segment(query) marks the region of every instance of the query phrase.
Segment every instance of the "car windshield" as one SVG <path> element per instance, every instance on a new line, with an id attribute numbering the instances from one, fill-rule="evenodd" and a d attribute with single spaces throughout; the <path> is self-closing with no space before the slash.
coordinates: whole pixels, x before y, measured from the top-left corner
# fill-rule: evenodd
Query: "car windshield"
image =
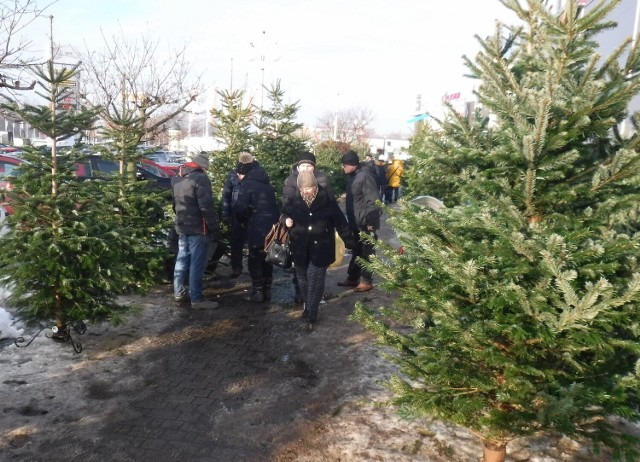
<path id="1" fill-rule="evenodd" d="M 163 178 L 169 178 L 172 176 L 164 170 L 160 168 L 157 166 L 147 163 L 140 163 L 139 162 L 138 167 L 147 172 L 158 177 Z"/>
<path id="2" fill-rule="evenodd" d="M 14 176 L 19 173 L 18 169 L 18 165 L 12 164 L 10 163 L 0 162 L 0 178 L 2 178 L 13 175 Z"/>

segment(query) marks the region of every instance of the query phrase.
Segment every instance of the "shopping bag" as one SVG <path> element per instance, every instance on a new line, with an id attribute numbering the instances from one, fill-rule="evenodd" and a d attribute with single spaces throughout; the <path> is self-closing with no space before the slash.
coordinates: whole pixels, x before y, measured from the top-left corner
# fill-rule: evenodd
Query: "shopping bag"
<path id="1" fill-rule="evenodd" d="M 335 268 L 341 265 L 343 260 L 344 256 L 346 250 L 344 242 L 337 232 L 335 234 L 335 259 L 333 263 L 328 267 Z"/>
<path id="2" fill-rule="evenodd" d="M 266 254 L 265 259 L 266 261 L 283 268 L 288 268 L 292 266 L 291 254 L 289 244 L 289 231 L 284 222 L 282 216 L 279 221 L 272 226 L 272 228 L 265 238 L 265 243 L 264 250 Z"/>

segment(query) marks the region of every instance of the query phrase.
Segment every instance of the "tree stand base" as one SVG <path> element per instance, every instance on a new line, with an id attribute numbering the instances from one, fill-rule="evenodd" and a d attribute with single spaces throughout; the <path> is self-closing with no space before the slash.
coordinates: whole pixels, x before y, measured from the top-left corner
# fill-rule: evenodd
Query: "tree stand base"
<path id="1" fill-rule="evenodd" d="M 499 447 L 495 446 L 493 447 L 489 447 L 485 445 L 483 448 L 483 457 L 481 462 L 505 462 L 506 456 L 506 446 Z"/>

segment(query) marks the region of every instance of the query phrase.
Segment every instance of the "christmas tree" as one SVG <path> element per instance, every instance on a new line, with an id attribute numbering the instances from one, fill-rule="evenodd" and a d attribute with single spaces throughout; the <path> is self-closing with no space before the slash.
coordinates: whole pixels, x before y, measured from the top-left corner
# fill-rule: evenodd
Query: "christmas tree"
<path id="1" fill-rule="evenodd" d="M 254 138 L 255 155 L 270 176 L 271 185 L 282 185 L 290 173 L 292 165 L 297 162 L 299 153 L 307 149 L 305 142 L 301 135 L 302 124 L 296 121 L 299 106 L 297 102 L 289 103 L 284 102 L 284 92 L 281 87 L 280 81 L 267 88 L 268 107 L 258 109 L 255 115 L 254 122 L 257 132 Z M 276 196 L 280 198 L 282 188 L 276 187 Z"/>
<path id="2" fill-rule="evenodd" d="M 224 149 L 213 152 L 210 165 L 209 172 L 218 200 L 220 197 L 229 172 L 236 167 L 240 152 L 249 151 L 252 143 L 252 136 L 251 129 L 253 117 L 253 108 L 249 103 L 245 103 L 246 94 L 245 90 L 222 90 L 218 92 L 221 100 L 221 108 L 210 110 L 213 118 L 213 128 L 217 138 L 223 141 Z"/>
<path id="3" fill-rule="evenodd" d="M 115 296 L 132 283 L 133 269 L 124 258 L 130 246 L 127 238 L 130 234 L 114 213 L 118 198 L 116 188 L 106 187 L 110 182 L 94 181 L 80 181 L 76 176 L 76 167 L 86 156 L 78 142 L 71 151 L 60 152 L 57 145 L 61 140 L 81 136 L 84 131 L 93 128 L 97 113 L 86 108 L 72 109 L 63 108 L 63 101 L 70 96 L 70 82 L 76 78 L 77 67 L 59 68 L 50 59 L 43 68 L 33 67 L 38 80 L 38 95 L 48 103 L 41 106 L 21 104 L 15 100 L 2 106 L 52 139 L 52 148 L 42 151 L 32 147 L 26 147 L 19 174 L 12 179 L 13 187 L 10 196 L 15 213 L 7 218 L 8 232 L 0 238 L 0 280 L 11 292 L 9 303 L 17 308 L 23 320 L 36 324 L 55 320 L 53 339 L 64 342 L 71 339 L 71 326 L 83 334 L 86 322 L 105 320 L 117 322 L 126 308 L 114 302 Z M 80 343 L 74 342 L 76 352 Z"/>
<path id="4" fill-rule="evenodd" d="M 466 59 L 471 77 L 478 80 L 477 95 L 482 108 L 472 119 L 454 111 L 416 136 L 411 149 L 416 162 L 409 180 L 412 193 L 438 196 L 448 207 L 437 211 L 407 202 L 397 211 L 390 211 L 390 221 L 403 245 L 403 253 L 382 244 L 371 266 L 383 281 L 382 286 L 399 294 L 394 306 L 375 312 L 359 304 L 354 316 L 395 350 L 392 359 L 400 365 L 400 373 L 389 382 L 395 404 L 407 415 L 429 416 L 464 426 L 483 438 L 485 460 L 503 460 L 509 440 L 543 431 L 591 441 L 596 452 L 608 446 L 616 457 L 633 459 L 639 454 L 636 440 L 616 427 L 615 417 L 638 421 L 640 373 L 640 280 L 638 218 L 640 163 L 638 133 L 622 136 L 620 126 L 627 116 L 630 101 L 639 91 L 640 54 L 636 43 L 625 42 L 606 60 L 597 54 L 596 33 L 614 26 L 605 18 L 618 2 L 600 1 L 584 10 L 576 0 L 567 1 L 562 15 L 550 13 L 545 0 L 502 1 L 521 21 L 515 28 L 498 25 L 495 35 L 481 41 L 481 50 L 473 60 Z"/>

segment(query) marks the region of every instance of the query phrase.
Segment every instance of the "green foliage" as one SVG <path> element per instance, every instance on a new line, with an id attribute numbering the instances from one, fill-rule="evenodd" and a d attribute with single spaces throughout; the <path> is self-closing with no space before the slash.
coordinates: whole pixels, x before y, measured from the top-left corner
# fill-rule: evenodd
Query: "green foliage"
<path id="1" fill-rule="evenodd" d="M 253 109 L 251 105 L 243 103 L 247 93 L 243 90 L 225 90 L 217 92 L 221 99 L 221 109 L 213 109 L 211 113 L 214 120 L 213 126 L 217 138 L 223 141 L 225 146 L 224 150 L 214 151 L 210 159 L 209 174 L 212 179 L 214 194 L 219 200 L 228 174 L 237 165 L 239 154 L 244 151 L 250 151 L 252 144 L 252 134 L 251 130 L 253 118 Z"/>
<path id="2" fill-rule="evenodd" d="M 346 177 L 342 169 L 341 158 L 351 147 L 349 144 L 337 141 L 326 141 L 318 144 L 315 148 L 315 152 L 318 169 L 323 171 L 327 175 L 331 182 L 332 190 L 337 198 L 344 193 L 346 188 Z"/>
<path id="3" fill-rule="evenodd" d="M 305 139 L 301 138 L 299 134 L 303 125 L 295 121 L 296 116 L 299 109 L 297 102 L 284 104 L 284 92 L 281 88 L 279 80 L 267 90 L 267 96 L 270 103 L 270 107 L 258 110 L 254 122 L 258 131 L 254 139 L 254 154 L 263 167 L 267 172 L 279 198 L 281 194 L 281 188 L 285 180 L 290 173 L 292 165 L 297 161 L 299 153 L 307 148 Z"/>
<path id="4" fill-rule="evenodd" d="M 112 106 L 101 108 L 100 114 L 105 122 L 102 132 L 112 142 L 99 148 L 102 156 L 117 161 L 120 165 L 120 170 L 113 178 L 101 184 L 102 192 L 113 196 L 114 212 L 114 225 L 121 228 L 119 236 L 124 242 L 119 246 L 122 252 L 120 262 L 126 267 L 128 272 L 121 290 L 145 291 L 155 283 L 164 259 L 168 256 L 166 245 L 167 230 L 172 225 L 165 215 L 170 203 L 170 191 L 158 190 L 153 183 L 139 181 L 136 176 L 136 165 L 145 154 L 137 148 L 147 132 L 145 127 L 150 115 L 124 104 L 121 107 Z"/>
<path id="5" fill-rule="evenodd" d="M 389 383 L 396 403 L 407 415 L 426 415 L 463 425 L 482 435 L 486 442 L 504 444 L 512 438 L 544 430 L 590 440 L 597 446 L 610 446 L 618 457 L 639 457 L 637 440 L 622 433 L 610 418 L 615 416 L 634 421 L 639 420 L 640 322 L 640 237 L 637 233 L 638 180 L 640 176 L 639 138 L 637 133 L 627 138 L 618 137 L 617 126 L 625 117 L 630 100 L 640 89 L 638 49 L 623 48 L 628 55 L 625 65 L 617 65 L 622 51 L 600 64 L 592 36 L 608 24 L 604 19 L 617 2 L 598 3 L 578 15 L 576 1 L 568 1 L 566 14 L 558 18 L 547 11 L 543 1 L 529 0 L 527 9 L 514 0 L 502 2 L 517 13 L 524 27 L 498 30 L 494 36 L 481 41 L 482 51 L 468 65 L 472 77 L 481 81 L 477 91 L 481 104 L 493 114 L 491 122 L 477 113 L 473 124 L 453 112 L 434 129 L 424 128 L 411 142 L 416 167 L 407 176 L 412 193 L 439 196 L 449 207 L 437 212 L 408 202 L 389 214 L 404 250 L 403 255 L 383 243 L 371 267 L 383 280 L 382 286 L 399 294 L 394 306 L 382 309 L 382 317 L 360 304 L 354 316 L 398 352 L 393 357 L 403 371 Z"/>
<path id="6" fill-rule="evenodd" d="M 64 327 L 67 322 L 109 320 L 116 323 L 125 309 L 114 301 L 114 297 L 125 290 L 142 289 L 157 265 L 153 255 L 154 239 L 147 231 L 154 226 L 142 224 L 151 213 L 157 213 L 156 202 L 133 192 L 141 187 L 108 181 L 80 181 L 75 174 L 75 167 L 85 156 L 78 147 L 61 155 L 56 148 L 56 142 L 92 128 L 97 114 L 91 110 L 63 111 L 56 108 L 68 89 L 66 82 L 75 76 L 75 70 L 58 70 L 50 63 L 43 69 L 35 69 L 49 94 L 42 94 L 49 102 L 48 106 L 22 106 L 15 102 L 3 106 L 55 140 L 50 153 L 43 153 L 33 148 L 27 148 L 20 169 L 21 174 L 12 179 L 11 201 L 16 213 L 7 218 L 8 233 L 1 237 L 0 278 L 11 290 L 10 303 L 17 308 L 25 321 L 35 323 L 55 319 L 57 327 Z M 147 259 L 145 267 L 138 266 Z"/>

